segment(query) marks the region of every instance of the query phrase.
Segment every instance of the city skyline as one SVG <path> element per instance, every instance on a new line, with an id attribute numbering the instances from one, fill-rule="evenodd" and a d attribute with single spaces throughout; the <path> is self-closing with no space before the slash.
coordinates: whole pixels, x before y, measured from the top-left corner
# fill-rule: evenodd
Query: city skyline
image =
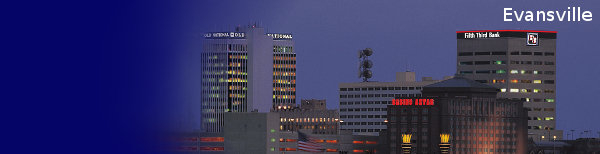
<path id="1" fill-rule="evenodd" d="M 374 63 L 372 81 L 388 82 L 393 80 L 394 73 L 409 70 L 419 73 L 417 77 L 430 76 L 436 79 L 455 74 L 456 31 L 491 29 L 547 30 L 558 31 L 557 53 L 563 53 L 557 55 L 557 102 L 564 102 L 557 104 L 557 129 L 570 130 L 599 130 L 598 124 L 586 123 L 583 117 L 600 117 L 591 109 L 599 105 L 585 102 L 593 102 L 593 98 L 584 96 L 593 96 L 594 92 L 599 91 L 598 87 L 590 87 L 585 90 L 578 89 L 590 84 L 584 81 L 593 81 L 594 77 L 600 76 L 598 71 L 581 69 L 576 66 L 593 66 L 596 53 L 592 52 L 599 47 L 590 38 L 599 33 L 594 27 L 598 23 L 592 22 L 583 24 L 567 23 L 505 23 L 494 18 L 495 11 L 487 11 L 483 8 L 475 8 L 468 10 L 457 10 L 462 6 L 475 6 L 478 2 L 401 2 L 375 3 L 351 2 L 337 8 L 332 8 L 338 2 L 308 2 L 275 2 L 261 5 L 245 2 L 228 5 L 224 3 L 211 3 L 212 8 L 222 8 L 226 6 L 236 11 L 222 13 L 217 16 L 211 13 L 198 15 L 202 21 L 195 29 L 199 33 L 215 31 L 233 31 L 233 27 L 250 23 L 258 23 L 267 28 L 268 31 L 293 33 L 296 42 L 297 64 L 297 99 L 325 99 L 329 102 L 339 102 L 337 95 L 337 84 L 341 82 L 360 82 L 356 75 L 358 61 L 356 51 L 368 47 L 373 48 L 375 54 L 370 58 Z M 520 7 L 535 6 L 550 8 L 569 4 L 564 2 L 538 4 L 531 2 L 520 3 Z M 456 11 L 455 14 L 441 15 L 431 11 L 447 3 L 450 10 Z M 499 2 L 490 9 L 500 9 L 513 4 L 506 2 Z M 408 5 L 419 6 L 434 6 L 431 8 L 407 8 Z M 328 108 L 332 109 L 340 107 L 335 103 L 329 103 Z M 470 15 L 468 19 L 456 16 L 457 14 Z M 416 13 L 426 18 L 410 18 Z M 271 14 L 267 12 L 281 12 L 278 14 Z M 468 14 L 472 12 L 481 12 L 478 14 Z M 248 13 L 236 14 L 243 11 Z"/>

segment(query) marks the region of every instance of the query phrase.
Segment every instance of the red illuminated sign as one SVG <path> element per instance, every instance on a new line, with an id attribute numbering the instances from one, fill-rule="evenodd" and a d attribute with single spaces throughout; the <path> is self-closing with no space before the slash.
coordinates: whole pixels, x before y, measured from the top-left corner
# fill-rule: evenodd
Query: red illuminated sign
<path id="1" fill-rule="evenodd" d="M 392 105 L 407 106 L 430 106 L 434 105 L 434 99 L 393 99 L 392 101 Z"/>

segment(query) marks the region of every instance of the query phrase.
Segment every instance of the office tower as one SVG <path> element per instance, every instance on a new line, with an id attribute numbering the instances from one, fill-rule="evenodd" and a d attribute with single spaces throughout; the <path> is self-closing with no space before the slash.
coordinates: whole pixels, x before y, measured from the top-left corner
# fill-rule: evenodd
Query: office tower
<path id="1" fill-rule="evenodd" d="M 386 120 L 387 112 L 387 105 L 390 105 L 394 97 L 413 97 L 422 95 L 420 91 L 423 86 L 438 82 L 430 77 L 424 77 L 422 81 L 415 81 L 415 72 L 396 72 L 396 82 L 370 82 L 340 83 L 339 86 L 339 93 L 341 127 L 342 130 L 351 130 L 356 135 L 369 135 L 378 136 L 380 131 L 385 131 L 387 127 L 384 122 Z"/>
<path id="2" fill-rule="evenodd" d="M 537 141 L 542 140 L 548 140 L 555 137 L 562 140 L 562 130 L 556 130 L 556 59 L 556 41 L 557 35 L 556 31 L 507 30 L 483 30 L 481 31 L 457 31 L 457 73 L 476 81 L 494 86 L 501 90 L 497 97 L 504 98 L 508 98 L 525 102 L 524 106 L 528 111 L 528 123 L 529 137 Z"/>
<path id="3" fill-rule="evenodd" d="M 415 153 L 526 153 L 527 147 L 527 114 L 522 102 L 503 98 L 497 98 L 498 89 L 494 87 L 461 77 L 457 77 L 425 86 L 422 91 L 422 97 L 397 97 L 388 108 L 388 126 L 390 153 L 402 153 L 406 148 Z M 405 136 L 411 136 L 407 140 Z"/>
<path id="4" fill-rule="evenodd" d="M 244 27 L 239 27 L 233 32 L 213 32 L 204 34 L 202 61 L 202 106 L 202 129 L 207 132 L 221 132 L 224 123 L 223 118 L 223 112 L 268 112 L 278 106 L 294 103 L 295 95 L 295 56 L 291 34 L 283 34 L 265 33 L 264 29 L 255 25 Z"/>
<path id="5" fill-rule="evenodd" d="M 292 39 L 292 34 L 266 34 L 273 37 L 274 46 L 273 47 L 273 90 L 273 110 L 282 110 L 288 109 L 296 105 L 296 100 L 295 102 L 296 94 L 296 54 L 294 51 L 294 42 L 290 39 Z"/>

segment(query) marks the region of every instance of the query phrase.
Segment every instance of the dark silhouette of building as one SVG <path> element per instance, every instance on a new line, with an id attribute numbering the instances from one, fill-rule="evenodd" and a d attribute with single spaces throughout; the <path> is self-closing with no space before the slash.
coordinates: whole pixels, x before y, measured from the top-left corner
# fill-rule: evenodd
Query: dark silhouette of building
<path id="1" fill-rule="evenodd" d="M 412 136 L 409 143 L 410 151 L 418 153 L 440 153 L 444 150 L 439 147 L 446 147 L 447 153 L 527 153 L 527 113 L 523 106 L 523 102 L 506 99 L 498 99 L 496 96 L 498 89 L 494 87 L 461 77 L 457 77 L 423 87 L 422 97 L 397 97 L 388 108 L 388 116 L 387 121 L 389 137 L 390 153 L 403 153 L 403 145 L 407 149 L 402 137 L 408 134 Z"/>

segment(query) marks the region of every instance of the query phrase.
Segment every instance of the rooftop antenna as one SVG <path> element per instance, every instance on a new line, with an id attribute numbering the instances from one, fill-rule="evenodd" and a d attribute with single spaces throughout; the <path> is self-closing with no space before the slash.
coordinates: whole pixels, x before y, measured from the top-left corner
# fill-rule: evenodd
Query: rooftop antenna
<path id="1" fill-rule="evenodd" d="M 359 78 L 363 78 L 363 82 L 368 82 L 368 79 L 372 77 L 372 72 L 370 69 L 372 68 L 373 64 L 374 63 L 367 58 L 373 54 L 373 50 L 370 48 L 366 48 L 366 49 L 358 51 L 359 64 L 358 69 L 358 76 Z"/>

